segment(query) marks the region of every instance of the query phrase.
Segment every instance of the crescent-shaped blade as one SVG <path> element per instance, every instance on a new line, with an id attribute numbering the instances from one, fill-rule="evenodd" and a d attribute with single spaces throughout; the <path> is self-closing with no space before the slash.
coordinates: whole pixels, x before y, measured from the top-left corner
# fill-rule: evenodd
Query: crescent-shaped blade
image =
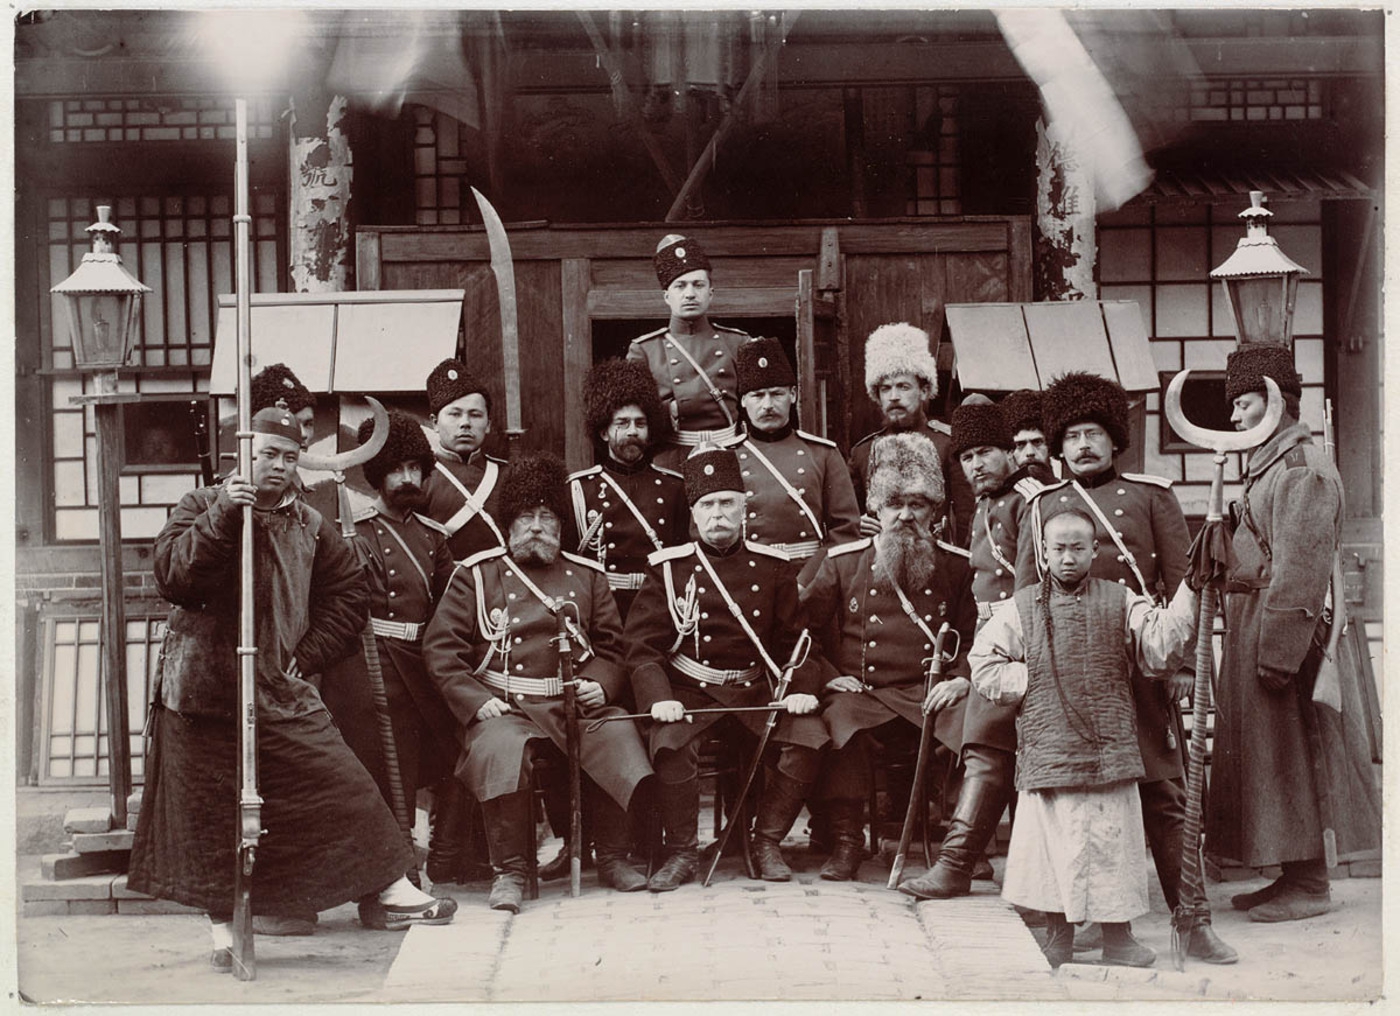
<path id="1" fill-rule="evenodd" d="M 1191 370 L 1186 368 L 1173 377 L 1166 393 L 1164 409 L 1169 422 L 1178 435 L 1193 445 L 1219 453 L 1245 451 L 1261 445 L 1274 433 L 1282 417 L 1284 407 L 1281 393 L 1276 382 L 1269 376 L 1264 377 L 1267 393 L 1267 406 L 1263 419 L 1253 427 L 1244 431 L 1218 431 L 1196 425 L 1186 418 L 1181 405 L 1181 394 Z"/>
<path id="2" fill-rule="evenodd" d="M 298 463 L 307 470 L 334 472 L 344 472 L 371 459 L 383 449 L 388 440 L 389 424 L 387 412 L 382 404 L 375 397 L 365 396 L 373 414 L 374 426 L 369 439 L 357 448 L 326 456 L 303 452 Z"/>

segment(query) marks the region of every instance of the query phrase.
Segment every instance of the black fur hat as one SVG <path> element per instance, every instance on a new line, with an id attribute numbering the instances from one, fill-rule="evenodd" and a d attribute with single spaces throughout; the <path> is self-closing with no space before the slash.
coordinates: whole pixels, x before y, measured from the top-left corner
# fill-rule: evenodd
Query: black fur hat
<path id="1" fill-rule="evenodd" d="M 284 363 L 277 363 L 266 366 L 251 378 L 251 408 L 253 413 L 265 408 L 275 407 L 280 399 L 291 413 L 295 414 L 308 407 L 314 408 L 317 403 L 316 397 Z"/>
<path id="2" fill-rule="evenodd" d="M 615 413 L 626 406 L 637 405 L 647 417 L 652 441 L 656 441 L 668 424 L 664 416 L 655 379 L 643 363 L 611 357 L 596 364 L 585 375 L 583 383 L 583 397 L 586 428 L 591 438 L 608 427 Z"/>
<path id="3" fill-rule="evenodd" d="M 682 468 L 687 505 L 693 506 L 701 497 L 719 491 L 745 491 L 746 487 L 737 456 L 731 449 L 712 446 L 699 446 L 683 463 Z"/>
<path id="4" fill-rule="evenodd" d="M 489 413 L 490 405 L 490 396 L 483 383 L 471 374 L 462 362 L 454 358 L 442 360 L 427 377 L 426 387 L 430 413 L 435 414 L 447 405 L 467 395 L 475 393 L 482 395 Z"/>
<path id="5" fill-rule="evenodd" d="M 1119 453 L 1127 450 L 1130 443 L 1128 428 L 1129 416 L 1127 393 L 1119 383 L 1097 375 L 1080 371 L 1070 371 L 1055 379 L 1044 391 L 1042 409 L 1045 436 L 1052 454 L 1060 454 L 1065 431 L 1072 425 L 1083 422 L 1093 422 L 1103 426 Z"/>
<path id="6" fill-rule="evenodd" d="M 1301 378 L 1296 371 L 1293 357 L 1289 350 L 1281 346 L 1265 345 L 1248 345 L 1240 348 L 1229 354 L 1226 371 L 1226 398 L 1231 401 L 1247 392 L 1266 392 L 1264 376 L 1272 377 L 1279 387 L 1282 394 L 1302 395 Z"/>
<path id="7" fill-rule="evenodd" d="M 780 387 L 795 387 L 797 383 L 794 371 L 778 339 L 774 338 L 757 337 L 740 345 L 735 355 L 735 367 L 737 394 L 741 397 L 751 391 Z"/>
<path id="8" fill-rule="evenodd" d="M 998 404 L 1012 438 L 1021 431 L 1044 431 L 1042 416 L 1043 393 L 1037 390 L 1021 389 L 1007 394 Z"/>
<path id="9" fill-rule="evenodd" d="M 951 455 L 955 459 L 968 449 L 987 446 L 1009 450 L 1013 447 L 1012 436 L 1005 422 L 1001 408 L 985 396 L 973 393 L 967 396 L 951 415 Z"/>
<path id="10" fill-rule="evenodd" d="M 407 414 L 397 410 L 388 410 L 389 432 L 387 440 L 381 451 L 363 465 L 365 479 L 373 489 L 379 490 L 389 472 L 397 468 L 404 462 L 416 461 L 420 464 L 425 481 L 434 467 L 435 459 L 429 442 L 417 420 Z M 370 438 L 374 423 L 373 416 L 362 421 L 358 429 L 357 438 L 362 446 Z"/>
<path id="11" fill-rule="evenodd" d="M 711 271 L 711 264 L 702 247 L 695 239 L 677 234 L 669 234 L 658 243 L 654 259 L 654 267 L 662 289 L 666 289 L 679 276 L 698 270 Z"/>
<path id="12" fill-rule="evenodd" d="M 499 521 L 508 528 L 520 514 L 541 506 L 549 508 L 562 522 L 569 514 L 567 491 L 567 471 L 562 461 L 549 453 L 533 453 L 512 462 L 502 485 Z"/>

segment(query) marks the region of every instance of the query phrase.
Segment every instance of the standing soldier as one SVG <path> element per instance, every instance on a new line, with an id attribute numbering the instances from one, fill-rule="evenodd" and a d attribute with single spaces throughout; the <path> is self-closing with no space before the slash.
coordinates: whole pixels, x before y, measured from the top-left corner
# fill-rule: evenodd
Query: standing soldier
<path id="1" fill-rule="evenodd" d="M 1031 522 L 1034 539 L 1021 539 L 1017 552 L 1017 588 L 1035 584 L 1043 577 L 1042 520 L 1053 511 L 1075 506 L 1097 521 L 1096 550 L 1091 577 L 1109 579 L 1160 602 L 1179 586 L 1187 571 L 1190 538 L 1184 515 L 1167 479 L 1147 474 L 1118 474 L 1113 457 L 1129 447 L 1127 392 L 1115 381 L 1084 372 L 1070 372 L 1056 379 L 1044 392 L 1043 419 L 1050 450 L 1061 457 L 1067 476 L 1063 481 L 1045 486 L 1032 500 Z M 1132 677 L 1139 743 L 1146 775 L 1139 785 L 1146 836 L 1168 908 L 1176 910 L 1181 869 L 1185 793 L 1177 700 L 1191 690 L 1194 680 L 1187 671 L 1165 683 L 1151 681 L 1135 669 Z M 1204 922 L 1193 934 L 1188 955 L 1210 962 L 1233 963 L 1237 955 Z"/>
<path id="2" fill-rule="evenodd" d="M 604 573 L 596 562 L 561 550 L 562 521 L 567 512 L 564 465 L 549 455 L 520 459 L 512 468 L 501 495 L 500 520 L 509 533 L 509 548 L 490 548 L 458 564 L 424 639 L 424 656 L 429 671 L 465 732 L 456 775 L 482 804 L 494 879 L 488 903 L 492 909 L 519 912 L 525 882 L 527 853 L 535 849 L 530 802 L 532 741 L 549 741 L 562 751 L 568 747 L 557 643 L 560 618 L 568 624 L 576 654 L 577 700 L 580 714 L 590 721 L 621 712 L 611 703 L 627 683 L 621 664 L 621 624 Z M 580 758 L 596 842 L 599 883 L 627 892 L 646 888 L 646 879 L 628 864 L 628 808 L 638 785 L 652 773 L 634 723 L 616 722 L 580 732 Z"/>
<path id="3" fill-rule="evenodd" d="M 653 716 L 648 745 L 658 777 L 658 797 L 669 856 L 648 882 L 652 892 L 671 891 L 696 877 L 698 862 L 698 754 L 701 735 L 719 723 L 760 737 L 766 722 L 763 712 L 688 717 L 691 708 L 760 706 L 770 701 L 770 689 L 799 639 L 802 626 L 795 567 L 782 552 L 742 538 L 746 486 L 733 450 L 704 448 L 684 462 L 685 489 L 699 540 L 653 553 L 647 577 L 628 617 L 628 663 L 638 707 Z M 792 877 L 779 846 L 802 807 L 817 769 L 818 753 L 828 739 L 817 716 L 816 667 L 805 659 L 795 672 L 772 741 L 753 836 L 754 856 L 764 881 L 787 881 Z"/>
<path id="4" fill-rule="evenodd" d="M 1035 477 L 1047 482 L 1054 479 L 1050 451 L 1046 441 L 1042 419 L 1042 408 L 1043 396 L 1039 390 L 1019 389 L 1008 394 L 998 404 L 1011 436 L 1013 460 L 1016 468 L 1027 467 L 1036 462 L 1043 468 Z"/>
<path id="5" fill-rule="evenodd" d="M 653 442 L 666 426 L 654 379 L 641 363 L 613 358 L 595 365 L 584 378 L 585 424 L 599 451 L 599 463 L 568 477 L 575 529 L 569 538 L 579 554 L 596 559 L 604 569 L 624 622 L 642 581 L 648 556 L 657 550 L 684 542 L 688 520 L 682 475 L 652 462 Z"/>
<path id="6" fill-rule="evenodd" d="M 657 452 L 658 464 L 677 469 L 689 451 L 702 444 L 726 445 L 738 438 L 738 401 L 735 385 L 735 353 L 750 338 L 743 331 L 712 323 L 707 315 L 714 295 L 710 275 L 711 264 L 700 244 L 693 238 L 670 233 L 659 242 L 653 262 L 671 316 L 667 326 L 632 340 L 625 358 L 645 364 L 654 378 L 670 423 L 669 446 Z"/>
<path id="7" fill-rule="evenodd" d="M 945 502 L 941 463 L 935 445 L 919 435 L 904 433 L 878 439 L 871 456 L 868 503 L 877 512 L 881 531 L 875 536 L 830 549 L 802 598 L 808 619 L 823 643 L 826 705 L 823 715 L 833 746 L 823 781 L 834 846 L 832 854 L 820 877 L 840 882 L 856 877 L 862 857 L 862 816 L 870 779 L 869 741 L 872 734 L 907 732 L 906 724 L 921 730 L 925 715 L 936 712 L 934 737 L 955 754 L 961 748 L 965 700 L 970 687 L 965 657 L 977 620 L 966 553 L 935 538 L 931 529 Z M 957 632 L 962 647 L 940 681 L 925 693 L 925 682 L 943 622 Z"/>
<path id="8" fill-rule="evenodd" d="M 927 416 L 926 407 L 939 392 L 936 362 L 929 349 L 929 335 L 924 331 L 905 322 L 882 325 L 868 337 L 865 355 L 865 377 L 868 396 L 880 407 L 885 426 L 861 439 L 852 448 L 849 467 L 857 499 L 867 514 L 861 518 L 862 535 L 874 535 L 878 528 L 866 493 L 872 442 L 879 437 L 902 432 L 914 432 L 928 438 L 938 450 L 945 490 L 950 495 L 934 522 L 943 526 L 938 535 L 948 543 L 961 544 L 960 533 L 971 513 L 973 498 L 963 475 L 949 457 L 950 426 Z"/>
<path id="9" fill-rule="evenodd" d="M 378 496 L 355 515 L 352 545 L 369 584 L 373 653 L 355 654 L 322 682 L 323 698 L 348 744 L 377 781 L 386 800 L 392 805 L 397 794 L 412 815 L 418 789 L 450 774 L 458 752 L 457 725 L 424 666 L 421 645 L 424 631 L 454 566 L 442 526 L 420 514 L 425 504 L 423 485 L 435 462 L 431 447 L 418 422 L 407 414 L 390 410 L 388 440 L 379 453 L 363 465 L 365 479 Z M 377 665 L 382 677 L 392 731 L 400 786 L 392 789 L 375 707 L 364 670 Z M 444 817 L 455 820 L 439 803 L 434 809 L 428 873 L 432 883 L 453 881 L 459 873 L 442 863 L 440 839 L 454 834 L 438 828 Z M 374 420 L 366 419 L 358 429 L 361 445 L 369 438 Z"/>
<path id="10" fill-rule="evenodd" d="M 971 395 L 952 413 L 952 450 L 978 499 L 971 523 L 970 562 L 979 629 L 997 612 L 1011 604 L 1016 582 L 1015 562 L 1020 539 L 1029 513 L 1029 500 L 1042 486 L 1023 465 L 1018 467 L 1013 458 L 1013 437 L 1003 413 L 1006 403 L 994 405 L 982 395 Z M 973 874 L 1007 806 L 1013 802 L 1016 759 L 1015 706 L 998 706 L 982 695 L 969 695 L 962 738 L 964 775 L 957 804 L 934 866 L 924 876 L 904 882 L 899 889 L 919 899 L 946 898 L 968 894 Z"/>
<path id="11" fill-rule="evenodd" d="M 1237 563 L 1226 579 L 1226 632 L 1216 707 L 1215 740 L 1206 839 L 1211 852 L 1252 866 L 1281 865 L 1282 876 L 1260 890 L 1233 897 L 1232 904 L 1259 922 L 1298 920 L 1329 912 L 1331 904 L 1323 835 L 1332 826 L 1339 855 L 1380 845 L 1380 802 L 1374 780 L 1358 677 L 1348 666 L 1332 667 L 1331 703 L 1320 668 L 1339 604 L 1328 609 L 1327 598 L 1344 519 L 1344 496 L 1338 473 L 1324 450 L 1313 443 L 1309 427 L 1298 420 L 1301 385 L 1287 348 L 1252 346 L 1230 354 L 1225 385 L 1237 429 L 1247 429 L 1262 420 L 1267 404 L 1263 377 L 1273 377 L 1283 394 L 1285 412 L 1272 438 L 1250 453 L 1232 546 Z"/>
<path id="12" fill-rule="evenodd" d="M 446 528 L 451 556 L 460 561 L 484 549 L 503 546 L 507 543 L 495 516 L 499 501 L 499 490 L 510 467 L 506 461 L 487 454 L 482 447 L 491 430 L 489 394 L 482 383 L 470 374 L 460 361 L 448 358 L 435 366 L 426 383 L 431 423 L 437 431 L 440 446 L 434 470 L 426 480 L 427 514 Z"/>
<path id="13" fill-rule="evenodd" d="M 262 409 L 276 407 L 280 404 L 293 416 L 301 435 L 301 446 L 305 451 L 314 435 L 316 397 L 284 363 L 274 363 L 260 370 L 251 380 L 251 408 L 254 413 Z"/>
<path id="14" fill-rule="evenodd" d="M 815 557 L 819 549 L 859 539 L 859 510 L 848 471 L 834 442 L 795 429 L 796 377 L 779 341 L 771 338 L 759 338 L 741 346 L 735 359 L 745 438 L 736 449 L 747 488 L 747 538 L 783 550 L 793 561 L 809 561 L 798 582 L 815 572 Z"/>

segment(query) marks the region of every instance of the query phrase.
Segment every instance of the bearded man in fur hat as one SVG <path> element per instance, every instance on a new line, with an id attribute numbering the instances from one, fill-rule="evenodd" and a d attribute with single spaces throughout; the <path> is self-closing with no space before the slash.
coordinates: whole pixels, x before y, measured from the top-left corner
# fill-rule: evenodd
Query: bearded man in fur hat
<path id="1" fill-rule="evenodd" d="M 1042 418 L 1043 393 L 1038 390 L 1019 389 L 1004 396 L 998 404 L 1011 436 L 1014 463 L 1017 468 L 1029 467 L 1036 462 L 1043 470 L 1036 478 L 1048 481 L 1054 478 L 1051 463 L 1052 459 L 1046 440 Z"/>
<path id="2" fill-rule="evenodd" d="M 950 426 L 927 415 L 927 404 L 939 394 L 936 360 L 929 349 L 929 333 L 906 322 L 885 324 L 874 330 L 867 339 L 865 355 L 865 379 L 867 395 L 879 406 L 885 422 L 883 428 L 862 438 L 851 449 L 849 468 L 857 499 L 867 513 L 861 518 L 861 535 L 868 536 L 878 532 L 878 524 L 867 494 L 871 448 L 877 438 L 899 433 L 917 433 L 932 442 L 939 453 L 944 489 L 949 495 L 933 524 L 942 526 L 939 536 L 950 544 L 965 544 L 962 532 L 972 511 L 973 497 L 965 479 L 949 452 Z"/>
<path id="3" fill-rule="evenodd" d="M 668 325 L 632 340 L 625 358 L 644 365 L 655 380 L 668 425 L 666 444 L 657 454 L 658 464 L 677 469 L 690 451 L 702 444 L 726 445 L 738 440 L 738 398 L 735 386 L 735 354 L 750 337 L 743 331 L 711 322 L 708 313 L 715 293 L 711 277 L 711 263 L 700 243 L 694 238 L 672 233 L 660 239 L 652 262 L 670 315 Z"/>
<path id="4" fill-rule="evenodd" d="M 855 879 L 861 862 L 863 805 L 870 792 L 870 738 L 908 737 L 916 741 L 926 715 L 936 713 L 934 732 L 939 742 L 955 754 L 962 748 L 964 705 L 970 687 L 966 658 L 978 617 L 965 552 L 935 538 L 931 528 L 946 499 L 940 459 L 934 444 L 919 434 L 903 433 L 877 439 L 871 457 L 868 503 L 878 514 L 880 533 L 830 549 L 802 597 L 809 623 L 821 634 L 824 718 L 832 743 L 822 781 L 834 847 L 820 877 L 838 881 Z M 926 696 L 925 681 L 939 628 L 946 621 L 961 637 L 961 649 Z"/>
<path id="5" fill-rule="evenodd" d="M 623 622 L 644 577 L 648 554 L 685 541 L 688 518 L 682 474 L 656 465 L 652 460 L 655 442 L 668 426 L 653 377 L 640 362 L 611 358 L 598 363 L 585 375 L 583 389 L 586 428 L 598 450 L 598 464 L 569 476 L 572 528 L 565 537 L 579 554 L 595 559 L 604 568 Z"/>
<path id="6" fill-rule="evenodd" d="M 499 490 L 510 468 L 507 461 L 488 454 L 483 446 L 491 431 L 490 396 L 483 382 L 472 375 L 461 361 L 449 358 L 439 363 L 430 374 L 426 384 L 431 424 L 436 432 L 439 446 L 433 471 L 424 479 L 427 501 L 426 514 L 446 528 L 453 558 L 458 561 L 485 549 L 505 546 L 506 540 L 502 526 L 495 519 L 499 501 Z"/>
<path id="7" fill-rule="evenodd" d="M 1225 384 L 1237 429 L 1258 425 L 1267 407 L 1264 377 L 1276 380 L 1286 408 L 1274 435 L 1249 455 L 1242 497 L 1231 514 L 1240 520 L 1232 536 L 1236 565 L 1227 577 L 1224 600 L 1226 632 L 1216 706 L 1215 740 L 1205 842 L 1211 853 L 1253 866 L 1281 865 L 1282 876 L 1258 891 L 1234 896 L 1231 903 L 1258 922 L 1306 919 L 1332 909 L 1323 841 L 1324 812 L 1331 810 L 1338 855 L 1374 848 L 1380 844 L 1381 808 L 1372 765 L 1359 674 L 1334 650 L 1333 683 L 1320 678 L 1321 666 L 1342 607 L 1333 579 L 1344 514 L 1344 493 L 1335 465 L 1298 418 L 1301 387 L 1289 350 L 1278 346 L 1247 346 L 1229 355 Z M 1319 788 L 1313 772 L 1326 773 L 1326 784 Z"/>
<path id="8" fill-rule="evenodd" d="M 494 878 L 488 904 L 493 909 L 519 912 L 525 883 L 527 853 L 535 849 L 530 803 L 530 767 L 536 750 L 566 749 L 566 721 L 556 642 L 561 615 L 571 631 L 581 727 L 579 740 L 586 802 L 597 847 L 598 882 L 625 892 L 646 888 L 646 879 L 628 864 L 628 809 L 638 786 L 653 773 L 634 723 L 614 721 L 588 731 L 587 722 L 622 712 L 612 704 L 625 686 L 620 621 L 604 570 L 595 561 L 561 550 L 562 523 L 567 511 L 564 464 L 550 455 L 535 455 L 516 461 L 501 493 L 500 521 L 508 533 L 509 546 L 484 551 L 458 564 L 424 638 L 424 657 L 429 671 L 464 731 L 457 776 L 482 805 Z"/>
<path id="9" fill-rule="evenodd" d="M 424 666 L 421 647 L 424 632 L 454 567 L 444 528 L 421 513 L 426 503 L 423 485 L 435 462 L 429 442 L 416 418 L 391 409 L 386 445 L 363 466 L 364 478 L 377 495 L 372 503 L 355 512 L 352 547 L 369 583 L 373 655 L 357 653 L 325 676 L 321 694 L 347 743 L 374 777 L 388 803 L 402 802 L 412 815 L 418 790 L 450 774 L 458 752 L 456 723 Z M 399 787 L 393 787 L 368 674 L 369 666 L 377 666 L 382 677 L 392 731 Z M 443 809 L 435 806 L 427 874 L 433 883 L 454 881 L 458 873 L 442 863 L 441 843 L 453 835 L 442 829 Z M 374 420 L 364 420 L 357 435 L 362 445 L 370 437 Z"/>
<path id="10" fill-rule="evenodd" d="M 1044 392 L 1042 414 L 1050 450 L 1062 459 L 1066 479 L 1044 487 L 1032 500 L 1031 539 L 1022 539 L 1017 558 L 1017 589 L 1037 583 L 1044 576 L 1043 519 L 1067 506 L 1078 509 L 1096 521 L 1096 551 L 1089 574 L 1126 586 L 1130 591 L 1165 602 L 1186 575 L 1190 538 L 1184 514 L 1168 479 L 1149 474 L 1118 473 L 1113 458 L 1130 447 L 1128 394 L 1117 382 L 1087 372 L 1069 372 L 1055 379 Z M 1168 908 L 1174 910 L 1178 904 L 1186 798 L 1178 701 L 1193 688 L 1194 676 L 1186 669 L 1166 682 L 1154 682 L 1135 669 L 1132 678 L 1139 744 L 1146 775 L 1139 784 L 1146 837 Z M 1207 922 L 1196 925 L 1187 948 L 1192 957 L 1215 963 L 1235 963 L 1236 951 L 1219 940 Z M 1084 933 L 1075 948 L 1094 948 L 1102 938 L 1095 932 Z"/>
<path id="11" fill-rule="evenodd" d="M 793 560 L 806 562 L 799 576 L 799 585 L 815 570 L 820 550 L 859 538 L 859 510 L 848 471 L 834 442 L 795 428 L 797 379 L 779 340 L 771 338 L 757 338 L 739 348 L 736 361 L 744 438 L 735 448 L 747 487 L 747 538 L 782 550 Z"/>

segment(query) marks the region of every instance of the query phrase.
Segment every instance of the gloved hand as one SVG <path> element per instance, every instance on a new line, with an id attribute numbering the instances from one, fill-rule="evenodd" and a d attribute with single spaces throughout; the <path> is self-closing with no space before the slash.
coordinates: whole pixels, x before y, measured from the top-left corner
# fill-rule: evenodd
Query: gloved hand
<path id="1" fill-rule="evenodd" d="M 1260 666 L 1258 672 L 1258 679 L 1261 685 L 1269 691 L 1277 693 L 1286 690 L 1294 677 L 1290 672 L 1276 669 L 1271 667 Z"/>

